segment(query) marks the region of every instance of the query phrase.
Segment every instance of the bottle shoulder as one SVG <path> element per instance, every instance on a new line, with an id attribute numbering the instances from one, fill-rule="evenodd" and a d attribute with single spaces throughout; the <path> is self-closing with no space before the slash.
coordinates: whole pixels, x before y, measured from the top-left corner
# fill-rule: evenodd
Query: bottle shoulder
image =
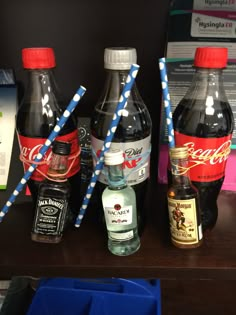
<path id="1" fill-rule="evenodd" d="M 149 112 L 145 106 L 145 108 L 140 106 L 136 103 L 131 105 L 128 101 L 128 105 L 122 110 L 122 114 L 119 121 L 113 141 L 123 142 L 122 140 L 126 142 L 130 139 L 130 141 L 139 140 L 151 135 L 152 125 L 152 121 Z M 91 134 L 95 137 L 100 139 L 104 139 L 106 135 L 115 111 L 117 104 L 117 102 L 113 103 L 107 103 L 95 108 L 92 114 L 90 126 L 91 128 Z"/>
<path id="2" fill-rule="evenodd" d="M 174 129 L 180 132 L 183 130 L 185 134 L 192 135 L 199 137 L 222 137 L 227 135 L 233 132 L 234 126 L 234 120 L 233 113 L 231 107 L 228 102 L 222 102 L 218 100 L 211 101 L 213 102 L 208 104 L 206 100 L 193 99 L 189 99 L 183 98 L 177 106 L 174 111 L 173 116 Z"/>
<path id="3" fill-rule="evenodd" d="M 118 102 L 121 94 L 125 85 L 126 78 L 129 72 L 125 71 L 114 71 L 112 72 L 108 72 L 108 75 L 105 81 L 105 84 L 102 91 L 100 96 L 95 106 L 95 111 L 97 110 L 108 113 L 113 113 L 116 108 Z M 129 114 L 137 114 L 147 110 L 147 107 L 141 96 L 139 92 L 136 84 L 134 83 L 129 95 L 128 100 L 125 106 L 125 108 Z"/>
<path id="4" fill-rule="evenodd" d="M 141 140 L 151 135 L 152 125 L 152 120 L 148 108 L 139 94 L 136 85 L 134 85 L 129 96 L 128 100 L 123 109 L 113 140 L 113 142 L 133 142 L 137 140 Z M 119 101 L 121 93 L 125 83 L 125 77 L 128 73 L 124 75 L 118 71 L 116 71 L 109 74 L 112 79 L 107 81 L 101 96 L 95 106 L 91 117 L 91 121 L 90 125 L 91 129 L 91 133 L 94 138 L 103 140 L 106 136 L 108 130 Z"/>
<path id="5" fill-rule="evenodd" d="M 133 99 L 131 94 L 124 108 L 124 114 L 128 115 L 130 114 L 135 115 L 141 114 L 145 114 L 149 115 L 149 113 L 146 104 L 141 100 L 137 100 Z M 108 114 L 112 115 L 114 112 L 117 106 L 119 99 L 113 98 L 115 99 L 100 99 L 95 105 L 95 113 L 97 112 L 96 111 L 101 114 Z M 125 115 L 123 116 L 126 117 Z"/>
<path id="6" fill-rule="evenodd" d="M 62 196 L 68 195 L 70 191 L 70 185 L 68 181 L 62 182 L 58 182 L 49 180 L 45 180 L 44 182 L 40 184 L 39 189 L 39 195 L 42 196 L 46 197 L 47 196 L 52 196 L 60 198 Z"/>
<path id="7" fill-rule="evenodd" d="M 57 123 L 61 116 L 63 112 L 61 104 L 55 103 L 47 103 L 47 106 L 43 106 L 41 101 L 40 103 L 36 102 L 29 103 L 22 103 L 17 112 L 16 117 L 16 128 L 18 133 L 30 137 L 47 137 L 53 129 Z M 72 114 L 59 134 L 62 135 L 74 131 L 77 127 L 77 118 Z"/>
<path id="8" fill-rule="evenodd" d="M 66 103 L 57 86 L 52 71 L 41 70 L 28 71 L 28 77 L 27 84 L 24 95 L 16 115 L 16 127 L 19 134 L 28 136 L 29 137 L 47 137 L 58 121 L 66 107 Z M 73 113 L 72 113 L 62 131 L 61 134 L 67 133 L 77 128 L 77 119 Z"/>
<path id="9" fill-rule="evenodd" d="M 135 196 L 135 192 L 133 188 L 131 186 L 127 185 L 119 187 L 110 186 L 107 186 L 104 191 L 104 194 L 110 195 L 114 194 L 116 195 L 129 194 L 131 196 Z"/>
<path id="10" fill-rule="evenodd" d="M 197 188 L 191 184 L 184 185 L 172 184 L 168 189 L 167 194 L 168 198 L 178 199 L 182 200 L 189 199 L 197 198 L 199 197 Z"/>

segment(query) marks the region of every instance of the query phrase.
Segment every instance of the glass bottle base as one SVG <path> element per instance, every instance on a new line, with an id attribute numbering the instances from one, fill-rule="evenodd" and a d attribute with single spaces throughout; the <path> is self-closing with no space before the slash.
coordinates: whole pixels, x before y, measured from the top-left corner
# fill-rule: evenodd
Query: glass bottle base
<path id="1" fill-rule="evenodd" d="M 139 237 L 137 240 L 131 239 L 133 240 L 125 241 L 120 241 L 108 240 L 108 248 L 111 253 L 118 256 L 127 256 L 132 254 L 138 251 L 140 247 L 140 242 Z"/>
<path id="2" fill-rule="evenodd" d="M 173 239 L 171 240 L 173 245 L 176 247 L 183 249 L 189 249 L 196 248 L 200 247 L 203 241 L 203 239 L 201 239 L 198 243 L 192 244 L 181 244 L 177 242 L 176 243 Z"/>
<path id="3" fill-rule="evenodd" d="M 61 241 L 62 237 L 63 236 L 42 235 L 44 234 L 31 233 L 31 237 L 32 241 L 43 243 L 59 243 Z"/>

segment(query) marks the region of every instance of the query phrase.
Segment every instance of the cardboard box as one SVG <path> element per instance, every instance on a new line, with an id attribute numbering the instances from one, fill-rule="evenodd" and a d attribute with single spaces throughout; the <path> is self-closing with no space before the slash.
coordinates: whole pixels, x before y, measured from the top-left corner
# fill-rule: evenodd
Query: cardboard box
<path id="1" fill-rule="evenodd" d="M 0 189 L 6 189 L 7 187 L 8 178 L 13 144 L 15 128 L 15 118 L 17 107 L 17 89 L 14 78 L 13 71 L 8 69 L 6 70 L 0 68 Z"/>

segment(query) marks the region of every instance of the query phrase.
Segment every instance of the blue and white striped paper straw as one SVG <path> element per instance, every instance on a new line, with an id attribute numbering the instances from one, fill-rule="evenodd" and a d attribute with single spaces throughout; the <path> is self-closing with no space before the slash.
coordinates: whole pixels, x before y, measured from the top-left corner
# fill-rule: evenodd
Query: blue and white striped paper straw
<path id="1" fill-rule="evenodd" d="M 104 153 L 110 148 L 112 140 L 119 122 L 122 115 L 122 111 L 126 104 L 136 77 L 139 69 L 139 65 L 133 64 L 130 69 L 129 73 L 127 77 L 125 85 L 122 92 L 114 114 L 110 125 L 101 151 L 97 162 L 95 167 L 89 184 L 81 207 L 75 223 L 75 228 L 80 226 L 86 210 L 92 195 L 93 190 L 95 186 L 99 175 L 103 167 L 104 161 Z"/>
<path id="2" fill-rule="evenodd" d="M 168 140 L 169 148 L 171 148 L 175 146 L 174 133 L 173 122 L 172 117 L 172 113 L 170 97 L 168 86 L 168 78 L 166 68 L 166 62 L 165 58 L 160 58 L 159 61 L 159 65 L 160 73 L 162 88 L 164 104 L 166 120 L 168 133 Z"/>
<path id="3" fill-rule="evenodd" d="M 11 206 L 29 179 L 36 168 L 37 168 L 38 162 L 40 162 L 52 143 L 55 139 L 77 105 L 84 94 L 86 90 L 83 86 L 80 86 L 73 98 L 62 115 L 42 147 L 33 162 L 25 173 L 13 192 L 8 200 L 0 212 L 0 222 L 2 222 L 3 218 L 8 211 Z"/>

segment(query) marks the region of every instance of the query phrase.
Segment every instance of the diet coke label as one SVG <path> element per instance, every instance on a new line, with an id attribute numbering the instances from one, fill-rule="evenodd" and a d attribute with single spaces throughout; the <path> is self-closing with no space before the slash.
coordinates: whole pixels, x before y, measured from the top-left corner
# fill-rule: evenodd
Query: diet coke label
<path id="1" fill-rule="evenodd" d="M 190 177 L 192 181 L 201 182 L 209 182 L 217 180 L 225 176 L 225 168 L 227 160 L 231 150 L 230 148 L 232 135 L 227 136 L 219 138 L 203 138 L 188 136 L 181 133 L 175 131 L 175 139 L 176 145 L 182 146 L 183 145 L 188 147 L 189 157 L 189 167 Z"/>
<path id="2" fill-rule="evenodd" d="M 36 138 L 26 137 L 18 134 L 18 140 L 20 148 L 20 157 L 23 163 L 25 172 L 33 162 L 39 152 L 43 146 L 46 140 L 45 138 Z M 77 173 L 80 169 L 80 159 L 79 154 L 80 150 L 79 145 L 78 134 L 77 130 L 65 135 L 56 137 L 56 140 L 60 141 L 69 142 L 71 143 L 71 151 L 69 159 L 69 169 L 71 167 L 67 177 L 70 177 Z M 31 176 L 31 180 L 32 179 L 36 181 L 41 181 L 45 179 L 44 173 L 46 175 L 51 157 L 53 149 L 49 148 L 43 157 L 36 169 Z"/>
<path id="3" fill-rule="evenodd" d="M 111 147 L 113 149 L 121 149 L 124 153 L 125 160 L 123 165 L 124 167 L 124 176 L 127 177 L 127 183 L 130 185 L 135 185 L 140 183 L 149 178 L 150 166 L 150 145 L 151 137 L 149 136 L 144 139 L 132 142 L 124 142 L 120 143 L 112 142 Z M 99 156 L 104 143 L 103 141 L 92 136 L 91 140 L 94 156 L 96 153 L 96 160 L 93 155 L 93 161 L 95 167 L 97 160 Z M 107 170 L 106 166 L 104 166 L 104 172 L 101 172 L 99 176 L 99 180 L 101 183 L 108 184 L 107 178 L 106 174 Z"/>

